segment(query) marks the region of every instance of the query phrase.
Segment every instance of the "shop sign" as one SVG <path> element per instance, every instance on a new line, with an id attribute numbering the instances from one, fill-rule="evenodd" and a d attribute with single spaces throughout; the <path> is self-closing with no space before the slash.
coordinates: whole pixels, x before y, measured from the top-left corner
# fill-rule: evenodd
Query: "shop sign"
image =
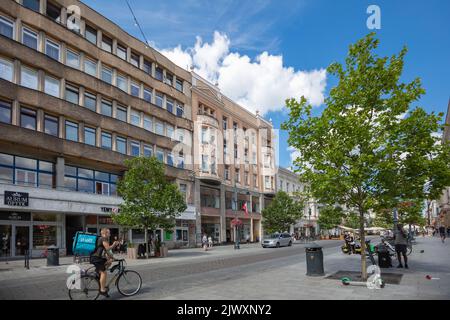
<path id="1" fill-rule="evenodd" d="M 101 207 L 101 211 L 103 212 L 112 213 L 119 213 L 120 211 L 120 209 L 115 207 L 114 208 L 110 207 Z"/>
<path id="2" fill-rule="evenodd" d="M 10 206 L 28 207 L 29 201 L 29 194 L 27 193 L 19 192 L 5 191 L 4 196 L 4 204 Z"/>
<path id="3" fill-rule="evenodd" d="M 20 221 L 30 221 L 31 219 L 31 215 L 30 213 L 26 213 L 8 212 L 0 212 L 0 220 Z"/>

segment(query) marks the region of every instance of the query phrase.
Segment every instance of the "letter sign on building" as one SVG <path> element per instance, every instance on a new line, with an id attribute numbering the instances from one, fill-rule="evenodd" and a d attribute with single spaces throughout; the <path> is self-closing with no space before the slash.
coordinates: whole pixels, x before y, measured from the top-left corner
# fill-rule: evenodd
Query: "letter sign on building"
<path id="1" fill-rule="evenodd" d="M 10 206 L 28 207 L 29 201 L 29 194 L 20 192 L 5 191 L 4 198 L 4 204 Z"/>

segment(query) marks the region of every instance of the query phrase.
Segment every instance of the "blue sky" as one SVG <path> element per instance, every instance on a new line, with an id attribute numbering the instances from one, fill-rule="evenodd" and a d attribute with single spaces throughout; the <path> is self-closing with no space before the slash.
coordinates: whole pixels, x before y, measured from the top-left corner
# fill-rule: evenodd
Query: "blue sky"
<path id="1" fill-rule="evenodd" d="M 226 55 L 237 54 L 239 58 L 248 57 L 253 63 L 261 53 L 266 52 L 272 56 L 282 56 L 283 71 L 290 67 L 296 72 L 306 72 L 323 69 L 335 61 L 343 62 L 350 45 L 371 31 L 366 28 L 367 7 L 373 3 L 381 8 L 381 30 L 376 31 L 381 43 L 377 53 L 381 55 L 391 55 L 400 51 L 404 44 L 410 49 L 407 55 L 402 81 L 409 81 L 420 76 L 427 93 L 417 104 L 429 111 L 446 112 L 450 94 L 450 1 L 446 0 L 409 1 L 377 0 L 368 1 L 362 0 L 251 0 L 166 0 L 162 1 L 146 0 L 129 0 L 146 35 L 156 48 L 170 50 L 180 45 L 184 53 L 195 45 L 197 35 L 202 38 L 203 43 L 213 43 L 214 31 L 218 31 L 230 40 L 221 59 L 227 61 Z M 119 25 L 128 32 L 140 39 L 142 38 L 129 13 L 125 0 L 114 0 L 104 1 L 84 0 L 84 2 Z M 281 100 L 277 105 L 267 106 L 266 119 L 272 119 L 276 129 L 288 116 Z M 287 148 L 287 132 L 280 132 L 280 155 L 279 164 L 286 167 L 290 165 L 291 161 Z M 227 95 L 233 88 L 232 84 L 226 83 L 226 76 L 234 73 L 217 74 L 219 84 L 224 84 Z M 328 76 L 323 92 L 325 96 L 336 82 Z M 319 112 L 324 108 L 318 103 L 315 110 Z"/>

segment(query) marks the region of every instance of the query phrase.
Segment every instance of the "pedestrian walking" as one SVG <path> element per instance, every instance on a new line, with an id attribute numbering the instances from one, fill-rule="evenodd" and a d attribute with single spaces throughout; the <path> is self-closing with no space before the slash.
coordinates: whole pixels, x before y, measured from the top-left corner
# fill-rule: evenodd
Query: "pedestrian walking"
<path id="1" fill-rule="evenodd" d="M 209 236 L 208 239 L 208 247 L 211 248 L 213 247 L 213 240 L 211 236 Z"/>
<path id="2" fill-rule="evenodd" d="M 207 250 L 208 239 L 206 234 L 204 234 L 202 240 L 202 246 L 204 250 L 204 251 L 208 251 Z"/>
<path id="3" fill-rule="evenodd" d="M 441 225 L 439 228 L 440 237 L 443 244 L 445 242 L 446 234 L 446 230 L 445 226 Z"/>
<path id="4" fill-rule="evenodd" d="M 407 257 L 407 234 L 404 232 L 402 224 L 397 224 L 397 230 L 395 230 L 394 235 L 394 239 L 395 249 L 396 251 L 399 264 L 396 268 L 403 268 L 402 259 L 401 261 L 401 256 L 403 256 L 404 263 L 404 267 L 408 270 Z"/>

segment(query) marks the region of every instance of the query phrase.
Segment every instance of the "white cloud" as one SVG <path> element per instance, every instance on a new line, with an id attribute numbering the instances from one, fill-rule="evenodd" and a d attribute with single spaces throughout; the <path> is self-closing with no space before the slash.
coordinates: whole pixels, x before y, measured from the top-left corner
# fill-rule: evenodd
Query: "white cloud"
<path id="1" fill-rule="evenodd" d="M 299 150 L 294 147 L 290 146 L 287 149 L 288 152 L 290 157 L 290 164 L 289 168 L 291 169 L 294 168 L 294 161 L 301 155 Z"/>
<path id="2" fill-rule="evenodd" d="M 299 98 L 304 95 L 314 107 L 323 103 L 326 84 L 326 69 L 303 71 L 283 66 L 283 55 L 272 55 L 265 51 L 252 60 L 249 56 L 234 52 L 230 52 L 230 40 L 227 35 L 215 31 L 212 43 L 206 43 L 198 36 L 194 47 L 183 50 L 180 46 L 160 51 L 184 69 L 187 64 L 193 65 L 196 72 L 213 83 L 218 82 L 221 91 L 235 101 L 254 113 L 258 109 L 263 115 L 269 111 L 279 111 L 284 107 L 286 98 Z"/>

